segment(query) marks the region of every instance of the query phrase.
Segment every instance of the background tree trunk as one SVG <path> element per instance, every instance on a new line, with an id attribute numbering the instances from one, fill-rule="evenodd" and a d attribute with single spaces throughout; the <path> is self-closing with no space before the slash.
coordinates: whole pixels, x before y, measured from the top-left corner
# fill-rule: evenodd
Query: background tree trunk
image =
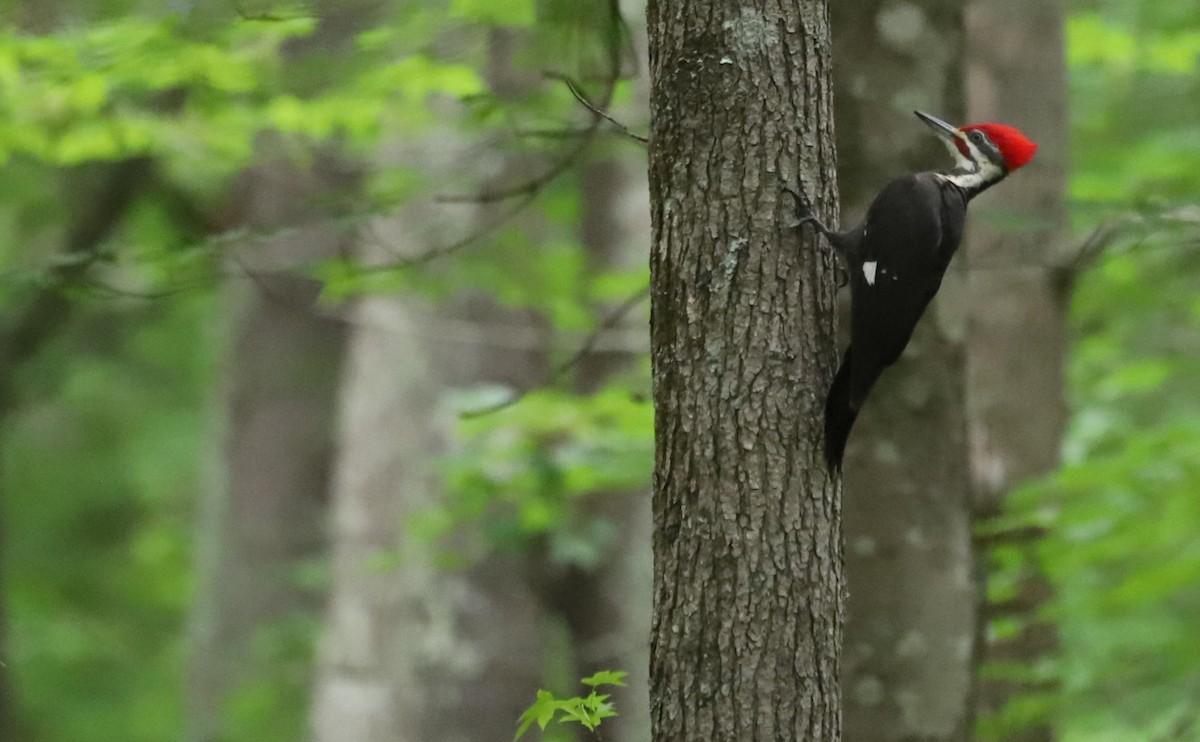
<path id="1" fill-rule="evenodd" d="M 412 517 L 443 502 L 442 477 L 434 462 L 445 452 L 455 419 L 443 396 L 452 389 L 487 382 L 521 389 L 545 374 L 545 335 L 531 313 L 500 310 L 487 299 L 456 300 L 436 308 L 414 298 L 370 297 L 360 301 L 343 395 L 343 444 L 335 489 L 333 586 L 320 676 L 317 681 L 313 721 L 315 742 L 484 742 L 508 735 L 542 683 L 547 621 L 526 557 L 499 551 L 464 569 L 448 570 L 435 564 L 436 545 L 413 537 Z M 385 260 L 455 241 L 455 226 L 486 223 L 490 207 L 467 206 L 437 214 L 413 204 L 384 234 L 390 249 L 381 255 L 364 248 L 364 261 Z M 489 37 L 488 83 L 497 96 L 516 95 L 534 83 L 528 72 L 512 67 L 518 38 L 508 31 L 493 31 Z M 427 172 L 450 172 L 466 142 L 445 134 L 433 135 L 407 153 L 406 167 L 420 160 Z M 490 164 L 508 186 L 536 172 L 537 160 L 503 155 Z M 467 336 L 457 336 L 446 327 L 465 328 Z M 526 342 L 505 344 L 515 333 Z"/>
<path id="2" fill-rule="evenodd" d="M 325 525 L 335 444 L 337 392 L 348 333 L 341 321 L 322 315 L 316 305 L 321 283 L 298 276 L 297 266 L 352 251 L 354 238 L 336 224 L 337 211 L 352 203 L 362 175 L 357 166 L 329 151 L 308 152 L 302 164 L 294 151 L 279 152 L 274 138 L 262 135 L 256 143 L 257 162 L 235 184 L 223 220 L 258 230 L 279 230 L 279 237 L 254 243 L 231 258 L 239 271 L 246 274 L 244 295 L 233 286 L 234 326 L 226 388 L 228 416 L 223 433 L 222 480 L 215 495 L 206 499 L 201 516 L 198 556 L 199 588 L 191 618 L 188 693 L 189 735 L 204 742 L 226 737 L 226 703 L 233 692 L 250 682 L 280 683 L 280 650 L 255 643 L 272 631 L 300 631 L 283 623 L 319 613 L 323 596 L 300 583 L 300 567 L 329 552 Z M 287 59 L 299 75 L 333 74 L 334 63 L 379 14 L 379 0 L 321 0 L 314 5 L 320 22 L 313 34 L 289 45 Z M 207 14 L 229 13 L 229 8 L 207 0 L 190 5 L 191 23 L 203 24 Z M 285 702 L 303 703 L 308 689 L 293 681 Z"/>
<path id="3" fill-rule="evenodd" d="M 1063 46 L 1064 10 L 1062 2 L 973 0 L 967 9 L 969 110 L 973 119 L 1002 121 L 1020 127 L 1041 145 L 1034 163 L 1019 174 L 1020 188 L 1002 187 L 979 205 L 968 233 L 971 309 L 967 349 L 969 434 L 975 511 L 984 520 L 1001 514 L 1007 493 L 1024 481 L 1057 468 L 1066 419 L 1064 380 L 1070 278 L 1061 267 L 1068 223 L 1066 198 L 1068 163 L 1067 73 Z M 980 619 L 978 658 L 1033 664 L 1057 647 L 1055 626 L 1035 617 L 1036 607 L 1053 592 L 1043 576 L 1031 572 L 1018 590 L 1032 602 L 1017 618 L 1024 624 L 1019 636 L 1002 644 L 985 644 L 986 625 Z M 981 715 L 997 710 L 1016 694 L 1040 689 L 985 682 L 978 700 Z M 1029 729 L 1005 732 L 1004 740 L 1048 741 L 1054 734 L 1047 718 Z"/>
<path id="4" fill-rule="evenodd" d="M 659 0 L 648 7 L 651 69 L 652 352 L 657 441 L 654 502 L 655 595 L 651 647 L 651 719 L 656 740 L 835 740 L 840 738 L 839 659 L 843 606 L 840 491 L 826 472 L 821 453 L 821 404 L 835 366 L 832 257 L 807 236 L 802 241 L 780 225 L 791 210 L 779 187 L 801 179 L 823 217 L 836 216 L 828 9 L 824 2 L 677 5 Z"/>
<path id="5" fill-rule="evenodd" d="M 242 684 L 269 679 L 274 658 L 254 641 L 273 629 L 283 629 L 283 621 L 318 611 L 321 598 L 298 582 L 303 563 L 327 553 L 324 524 L 333 451 L 336 391 L 346 335 L 342 322 L 321 315 L 315 304 L 321 285 L 290 272 L 289 265 L 333 255 L 349 247 L 328 222 L 318 222 L 256 247 L 252 256 L 239 259 L 250 277 L 229 288 L 235 318 L 225 390 L 228 417 L 223 437 L 223 480 L 204 502 L 200 524 L 199 593 L 192 613 L 188 698 L 191 740 L 221 740 L 227 700 Z M 280 228 L 304 222 L 314 203 L 340 187 L 338 176 L 304 173 L 285 162 L 257 166 L 243 177 L 239 202 L 246 210 L 236 221 L 256 229 Z"/>
<path id="6" fill-rule="evenodd" d="M 846 740 L 864 742 L 964 740 L 969 737 L 971 655 L 977 598 L 973 581 L 966 434 L 964 338 L 964 259 L 960 256 L 952 265 L 941 290 L 899 362 L 884 374 L 860 416 L 847 448 L 844 482 L 847 578 L 849 591 L 842 681 Z M 911 112 L 915 109 L 927 110 L 952 122 L 964 123 L 962 60 L 963 18 L 962 0 L 918 0 L 901 4 L 872 0 L 852 0 L 832 4 L 840 186 L 846 225 L 859 222 L 874 195 L 893 177 L 948 164 L 943 146 Z"/>
<path id="7" fill-rule="evenodd" d="M 432 462 L 440 453 L 450 419 L 437 405 L 446 385 L 472 373 L 475 361 L 464 348 L 448 346 L 438 325 L 450 319 L 414 303 L 383 297 L 365 299 L 359 306 L 343 394 L 344 443 L 335 487 L 333 585 L 314 711 L 314 739 L 318 742 L 383 742 L 493 739 L 511 729 L 541 677 L 541 629 L 538 602 L 524 580 L 524 567 L 513 557 L 500 558 L 466 571 L 441 572 L 433 563 L 432 544 L 410 537 L 410 516 L 437 503 L 438 477 Z M 490 355 L 500 365 L 513 362 L 509 359 Z"/>

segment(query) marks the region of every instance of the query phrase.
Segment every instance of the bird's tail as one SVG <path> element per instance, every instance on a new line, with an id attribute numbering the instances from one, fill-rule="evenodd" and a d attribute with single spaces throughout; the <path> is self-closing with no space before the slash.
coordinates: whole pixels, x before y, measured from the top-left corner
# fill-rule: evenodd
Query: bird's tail
<path id="1" fill-rule="evenodd" d="M 858 405 L 853 401 L 851 390 L 852 348 L 848 348 L 829 390 L 825 406 L 825 441 L 824 452 L 829 472 L 833 473 L 841 470 L 844 453 L 848 438 L 858 413 Z"/>

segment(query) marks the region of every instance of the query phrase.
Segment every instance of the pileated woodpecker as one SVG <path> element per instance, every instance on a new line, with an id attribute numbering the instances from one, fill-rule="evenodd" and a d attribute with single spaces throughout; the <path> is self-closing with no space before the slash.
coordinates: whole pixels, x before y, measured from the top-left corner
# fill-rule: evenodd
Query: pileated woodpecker
<path id="1" fill-rule="evenodd" d="M 827 396 L 825 411 L 825 456 L 830 472 L 840 470 L 847 438 L 864 401 L 882 372 L 897 360 L 908 343 L 918 321 L 940 286 L 943 276 L 963 234 L 967 202 L 1031 160 L 1038 146 L 1013 127 L 989 123 L 958 128 L 918 110 L 915 114 L 931 127 L 947 146 L 957 163 L 951 171 L 910 174 L 892 181 L 875 197 L 862 223 L 846 231 L 835 231 L 822 224 L 811 212 L 806 199 L 793 192 L 800 218 L 797 229 L 811 223 L 829 242 L 848 271 L 852 298 L 851 341 Z"/>

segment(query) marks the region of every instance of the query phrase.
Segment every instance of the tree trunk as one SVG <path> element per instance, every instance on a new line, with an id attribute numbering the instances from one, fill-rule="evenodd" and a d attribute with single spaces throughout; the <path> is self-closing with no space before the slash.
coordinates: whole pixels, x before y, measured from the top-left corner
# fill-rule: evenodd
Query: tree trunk
<path id="1" fill-rule="evenodd" d="M 1066 66 L 1063 47 L 1064 13 L 1062 2 L 976 0 L 967 6 L 969 108 L 973 119 L 1002 121 L 1022 128 L 1041 144 L 1035 164 L 1020 173 L 1021 188 L 999 188 L 979 205 L 967 237 L 970 262 L 971 327 L 967 346 L 969 435 L 975 511 L 984 520 L 1002 514 L 1006 494 L 1026 479 L 1057 468 L 1066 418 L 1063 370 L 1066 352 L 1069 281 L 1060 268 L 1060 248 L 1066 243 L 1068 138 Z M 1054 626 L 1035 618 L 1033 608 L 1020 618 L 1024 627 L 1015 641 L 993 647 L 983 645 L 986 626 L 980 621 L 977 654 L 982 660 L 996 659 L 1002 651 L 1007 660 L 1032 665 L 1045 658 L 1058 642 Z M 981 715 L 997 710 L 1014 695 L 1012 686 L 982 685 L 978 701 Z M 1032 742 L 1053 739 L 1048 718 L 1030 728 L 1005 731 L 1003 739 Z M 1042 575 L 1030 574 L 1020 592 L 1046 600 L 1052 591 Z"/>
<path id="2" fill-rule="evenodd" d="M 342 405 L 344 439 L 335 489 L 333 586 L 321 672 L 316 685 L 313 722 L 315 742 L 489 742 L 510 733 L 542 682 L 545 615 L 524 557 L 504 552 L 461 570 L 440 569 L 434 558 L 435 545 L 412 536 L 411 517 L 442 503 L 442 479 L 435 463 L 445 452 L 455 419 L 441 402 L 444 394 L 454 387 L 490 382 L 521 388 L 544 373 L 545 355 L 540 346 L 506 348 L 499 327 L 517 325 L 539 334 L 529 314 L 499 310 L 490 300 L 447 301 L 434 308 L 409 297 L 368 297 L 359 305 Z M 432 247 L 419 235 L 434 234 L 439 244 L 455 242 L 455 230 L 490 208 L 463 207 L 453 214 L 440 213 L 447 229 L 430 228 L 436 217 L 413 204 L 385 233 L 392 252 L 418 254 Z M 500 95 L 529 86 L 529 77 L 510 68 L 517 41 L 508 31 L 494 31 L 489 38 L 489 84 Z M 442 173 L 465 156 L 454 134 L 440 134 L 410 148 L 404 165 Z M 528 158 L 501 157 L 496 171 L 517 181 L 536 167 Z M 465 344 L 442 330 L 443 325 L 467 326 L 478 332 Z M 364 248 L 364 261 L 389 259 Z"/>
<path id="3" fill-rule="evenodd" d="M 264 134 L 256 143 L 257 165 L 244 172 L 230 190 L 224 220 L 255 230 L 279 230 L 279 236 L 252 244 L 231 259 L 246 280 L 232 287 L 233 333 L 225 390 L 229 418 L 224 421 L 221 482 L 203 504 L 198 541 L 198 595 L 191 618 L 188 696 L 189 738 L 205 742 L 228 737 L 226 706 L 233 692 L 256 684 L 270 684 L 278 698 L 282 676 L 292 678 L 282 703 L 304 705 L 308 690 L 304 673 L 279 671 L 281 658 L 254 644 L 265 632 L 294 630 L 284 622 L 319 614 L 323 596 L 300 583 L 299 571 L 305 562 L 328 555 L 326 524 L 336 436 L 335 410 L 348 333 L 342 321 L 322 316 L 317 306 L 320 283 L 296 275 L 296 266 L 352 251 L 352 240 L 336 222 L 359 187 L 360 169 L 330 147 L 308 153 L 305 163 L 292 161 L 297 151 L 279 146 L 281 140 Z M 313 34 L 288 45 L 287 56 L 310 86 L 336 85 L 336 67 L 329 67 L 323 79 L 306 66 L 321 60 L 337 60 L 380 13 L 379 0 L 318 0 L 312 5 L 320 22 Z M 228 8 L 206 0 L 189 9 L 189 23 L 202 24 L 210 14 L 228 13 Z M 303 720 L 302 708 L 278 708 L 261 723 L 275 724 L 282 718 Z"/>
<path id="4" fill-rule="evenodd" d="M 316 742 L 433 742 L 437 740 L 492 740 L 510 731 L 540 680 L 542 627 L 536 598 L 525 585 L 523 566 L 513 557 L 497 558 L 470 570 L 442 571 L 433 562 L 432 545 L 410 535 L 410 516 L 437 504 L 440 484 L 433 462 L 444 450 L 441 446 L 451 421 L 437 403 L 447 384 L 473 374 L 472 348 L 448 347 L 437 325 L 448 316 L 396 298 L 372 297 L 359 306 L 343 392 L 342 412 L 343 444 L 335 486 L 333 582 L 320 672 L 316 683 L 313 724 Z M 517 365 L 511 356 L 496 363 Z"/>
<path id="5" fill-rule="evenodd" d="M 859 742 L 948 741 L 969 738 L 971 653 L 977 600 L 973 579 L 966 435 L 964 336 L 963 308 L 965 273 L 961 256 L 947 275 L 940 292 L 899 362 L 885 373 L 862 413 L 847 448 L 844 485 L 848 597 L 843 676 L 846 739 Z M 963 124 L 962 0 L 918 0 L 900 5 L 874 0 L 853 0 L 832 5 L 840 185 L 847 222 L 857 222 L 878 190 L 899 174 L 929 169 L 948 161 L 942 146 L 911 113 L 915 107 Z"/>
<path id="6" fill-rule="evenodd" d="M 802 181 L 822 216 L 836 215 L 828 10 L 822 1 L 678 4 L 658 0 L 648 5 L 651 70 L 652 354 L 657 437 L 653 507 L 655 575 L 650 679 L 652 731 L 656 740 L 835 740 L 840 738 L 839 661 L 843 608 L 840 490 L 826 471 L 821 451 L 823 399 L 835 367 L 833 258 L 809 236 L 780 227 L 792 208 L 779 186 Z"/>
<path id="7" fill-rule="evenodd" d="M 318 222 L 298 233 L 255 247 L 253 263 L 241 262 L 252 278 L 230 289 L 236 318 L 225 391 L 229 417 L 224 426 L 223 482 L 204 502 L 200 523 L 199 592 L 192 615 L 188 694 L 191 740 L 223 739 L 224 705 L 240 685 L 271 680 L 273 658 L 255 651 L 255 639 L 287 619 L 318 610 L 321 599 L 297 583 L 297 572 L 304 561 L 326 553 L 324 526 L 333 445 L 336 392 L 346 335 L 343 323 L 321 316 L 316 307 L 319 284 L 290 274 L 282 265 L 337 254 L 344 238 L 328 225 Z M 274 163 L 247 172 L 241 185 L 245 213 L 238 222 L 260 229 L 296 224 L 333 185 L 327 178 L 302 173 L 286 163 Z"/>

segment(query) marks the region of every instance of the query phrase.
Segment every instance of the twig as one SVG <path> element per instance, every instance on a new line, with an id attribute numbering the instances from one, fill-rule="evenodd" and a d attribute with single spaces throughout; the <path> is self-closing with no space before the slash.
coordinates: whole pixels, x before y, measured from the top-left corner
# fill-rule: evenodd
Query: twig
<path id="1" fill-rule="evenodd" d="M 493 219 L 486 225 L 459 240 L 449 244 L 429 249 L 415 255 L 388 262 L 362 266 L 357 269 L 361 273 L 376 273 L 407 269 L 422 266 L 436 260 L 458 252 L 488 236 L 495 229 L 502 226 L 522 212 L 536 198 L 536 193 L 528 193 L 518 202 L 499 216 Z M 391 251 L 387 244 L 380 242 L 380 246 Z"/>
<path id="2" fill-rule="evenodd" d="M 91 266 L 101 259 L 104 243 L 116 230 L 142 192 L 153 171 L 153 162 L 148 158 L 138 157 L 106 165 L 104 183 L 97 193 L 79 198 L 79 212 L 74 215 L 63 246 L 59 253 L 60 263 L 49 271 L 51 282 L 35 293 L 23 307 L 11 313 L 12 318 L 0 332 L 0 414 L 6 412 L 12 403 L 13 385 L 16 372 L 65 326 L 70 317 L 72 304 L 63 291 L 83 282 Z"/>
<path id="3" fill-rule="evenodd" d="M 590 145 L 591 137 L 595 134 L 596 126 L 590 126 L 581 134 L 577 143 L 561 159 L 542 174 L 523 183 L 507 188 L 502 188 L 471 195 L 441 195 L 434 199 L 437 203 L 454 204 L 490 204 L 521 196 L 536 196 L 542 189 L 574 166 L 578 158 Z"/>
<path id="4" fill-rule="evenodd" d="M 581 128 L 541 129 L 517 130 L 513 132 L 513 138 L 542 139 L 560 140 L 567 139 L 572 139 L 587 134 L 587 127 Z"/>
<path id="5" fill-rule="evenodd" d="M 543 188 L 573 167 L 580 156 L 586 151 L 599 128 L 601 118 L 594 118 L 592 122 L 580 135 L 574 146 L 552 166 L 540 175 L 526 182 L 507 188 L 501 188 L 472 195 L 445 195 L 437 197 L 435 201 L 442 203 L 465 203 L 488 204 L 520 196 L 536 197 Z M 608 85 L 603 96 L 605 106 L 611 101 L 616 82 L 616 72 L 608 81 Z"/>
<path id="6" fill-rule="evenodd" d="M 650 286 L 645 286 L 627 298 L 607 315 L 587 337 L 574 354 L 552 369 L 538 382 L 517 391 L 506 400 L 474 410 L 466 411 L 460 414 L 460 419 L 472 419 L 491 414 L 515 405 L 535 390 L 547 387 L 557 382 L 560 378 L 593 352 L 602 335 L 611 330 L 618 324 L 634 309 L 644 302 L 650 296 Z"/>
<path id="7" fill-rule="evenodd" d="M 1077 275 L 1092 264 L 1108 246 L 1112 244 L 1137 218 L 1128 214 L 1102 223 L 1096 226 L 1081 243 L 1066 252 L 1056 262 L 1055 267 L 1069 276 Z"/>
<path id="8" fill-rule="evenodd" d="M 156 301 L 176 296 L 213 285 L 212 278 L 199 279 L 189 282 L 150 291 L 142 291 L 134 289 L 129 289 L 104 282 L 98 279 L 92 278 L 82 287 L 110 297 L 127 298 L 148 301 Z"/>
<path id="9" fill-rule="evenodd" d="M 1024 525 L 1009 528 L 973 534 L 971 538 L 973 546 L 980 550 L 988 550 L 1003 545 L 1009 545 L 1035 542 L 1045 537 L 1050 530 L 1044 525 Z"/>
<path id="10" fill-rule="evenodd" d="M 261 13 L 249 13 L 244 10 L 240 4 L 236 2 L 232 2 L 231 4 L 236 14 L 243 20 L 253 22 L 283 22 L 303 18 L 314 18 L 317 16 L 300 14 L 292 16 L 284 16 L 274 12 L 269 11 L 265 11 Z"/>
<path id="11" fill-rule="evenodd" d="M 545 77 L 563 82 L 578 102 L 585 107 L 595 115 L 614 125 L 622 134 L 643 144 L 649 144 L 649 138 L 632 132 L 628 127 L 603 110 L 594 105 L 582 92 L 571 78 L 563 74 L 551 72 L 544 72 Z"/>

